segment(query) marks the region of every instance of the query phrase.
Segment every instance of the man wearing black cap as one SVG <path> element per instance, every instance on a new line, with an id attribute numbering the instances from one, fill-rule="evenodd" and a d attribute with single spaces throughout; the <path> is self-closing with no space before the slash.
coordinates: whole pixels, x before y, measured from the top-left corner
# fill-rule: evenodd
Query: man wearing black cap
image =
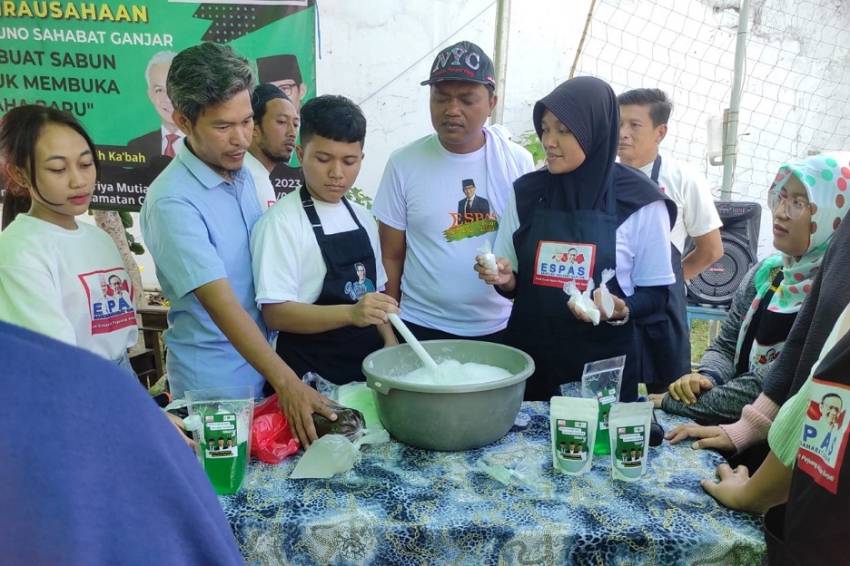
<path id="1" fill-rule="evenodd" d="M 499 221 L 511 193 L 514 179 L 534 169 L 530 153 L 510 140 L 507 130 L 499 126 L 491 127 L 485 125 L 497 99 L 492 61 L 476 44 L 463 41 L 441 50 L 432 65 L 429 79 L 421 84 L 430 86 L 430 113 L 435 132 L 411 143 L 391 155 L 378 190 L 373 211 L 379 220 L 383 258 L 388 278 L 387 293 L 401 301 L 401 315 L 416 336 L 423 339 L 459 337 L 498 340 L 510 313 L 510 302 L 482 283 L 469 267 L 482 246 L 493 242 Z M 472 216 L 469 221 L 461 217 L 456 190 L 470 179 L 474 180 L 475 191 L 473 200 L 489 201 L 488 210 Z"/>
<path id="2" fill-rule="evenodd" d="M 264 57 L 257 60 L 258 79 L 260 83 L 270 83 L 281 89 L 289 98 L 297 111 L 300 111 L 301 103 L 307 92 L 307 86 L 303 81 L 296 55 L 290 54 L 282 54 Z"/>
<path id="3" fill-rule="evenodd" d="M 270 177 L 273 170 L 280 165 L 288 163 L 294 150 L 299 124 L 299 115 L 293 104 L 284 92 L 273 84 L 265 83 L 257 86 L 252 93 L 252 103 L 254 126 L 251 145 L 244 159 L 244 164 L 252 174 L 261 204 L 268 208 L 276 202 L 276 192 Z M 279 192 L 288 192 L 283 186 Z"/>

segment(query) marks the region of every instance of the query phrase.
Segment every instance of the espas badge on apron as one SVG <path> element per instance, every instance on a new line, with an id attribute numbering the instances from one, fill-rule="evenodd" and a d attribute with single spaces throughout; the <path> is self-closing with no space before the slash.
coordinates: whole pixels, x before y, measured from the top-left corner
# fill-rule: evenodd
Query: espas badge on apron
<path id="1" fill-rule="evenodd" d="M 569 282 L 574 282 L 579 291 L 584 291 L 593 275 L 596 257 L 596 245 L 584 243 L 551 241 L 539 241 L 536 254 L 533 281 L 534 285 L 554 287 L 560 289 Z"/>

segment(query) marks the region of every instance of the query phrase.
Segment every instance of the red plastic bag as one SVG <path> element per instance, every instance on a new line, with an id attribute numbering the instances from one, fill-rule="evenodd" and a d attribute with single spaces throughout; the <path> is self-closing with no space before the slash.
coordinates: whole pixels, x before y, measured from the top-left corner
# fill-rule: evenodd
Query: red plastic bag
<path id="1" fill-rule="evenodd" d="M 251 428 L 251 454 L 263 462 L 271 464 L 276 464 L 300 450 L 300 442 L 294 436 L 291 431 L 286 418 L 279 407 L 277 394 L 274 394 L 255 407 L 253 420 Z"/>

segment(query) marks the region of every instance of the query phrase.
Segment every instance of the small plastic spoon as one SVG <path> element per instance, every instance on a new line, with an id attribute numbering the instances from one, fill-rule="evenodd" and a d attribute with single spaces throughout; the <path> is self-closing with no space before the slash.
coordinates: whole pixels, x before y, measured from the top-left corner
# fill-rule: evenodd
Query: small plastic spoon
<path id="1" fill-rule="evenodd" d="M 392 313 L 388 315 L 390 321 L 421 360 L 425 366 L 435 371 L 439 368 L 433 359 L 425 350 L 419 341 L 415 337 L 397 314 Z"/>

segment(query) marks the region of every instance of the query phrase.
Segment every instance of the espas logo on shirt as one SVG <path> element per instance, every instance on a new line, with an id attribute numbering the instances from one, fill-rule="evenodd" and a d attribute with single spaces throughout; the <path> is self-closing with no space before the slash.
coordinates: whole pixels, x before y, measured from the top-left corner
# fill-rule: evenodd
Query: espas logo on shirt
<path id="1" fill-rule="evenodd" d="M 844 458 L 848 437 L 848 419 L 846 413 L 847 404 L 850 399 L 850 388 L 844 385 L 813 378 L 809 402 L 803 427 L 801 443 L 797 458 L 797 466 L 817 483 L 832 493 L 837 494 L 839 474 Z"/>
<path id="2" fill-rule="evenodd" d="M 133 289 L 125 269 L 119 268 L 105 269 L 77 275 L 88 298 L 92 335 L 105 334 L 136 325 L 135 310 L 133 302 Z"/>
<path id="3" fill-rule="evenodd" d="M 491 210 L 489 201 L 485 198 L 476 194 L 477 190 L 473 179 L 463 179 L 462 184 L 463 198 L 459 200 L 456 212 L 450 212 L 452 222 L 450 227 L 443 232 L 446 240 L 450 242 L 483 235 L 491 232 L 495 232 L 498 228 L 498 221 L 496 215 Z"/>

